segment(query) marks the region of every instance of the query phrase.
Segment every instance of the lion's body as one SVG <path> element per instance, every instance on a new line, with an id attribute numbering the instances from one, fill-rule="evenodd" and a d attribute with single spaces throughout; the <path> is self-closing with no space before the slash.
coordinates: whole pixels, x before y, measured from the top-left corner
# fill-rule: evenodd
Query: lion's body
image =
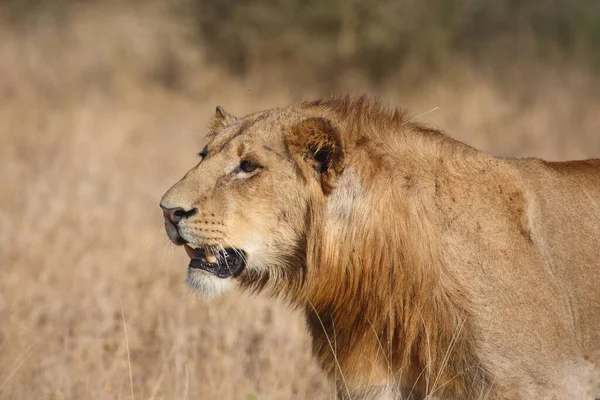
<path id="1" fill-rule="evenodd" d="M 252 253 L 248 258 L 249 267 L 237 278 L 242 286 L 258 289 L 266 287 L 305 309 L 315 356 L 339 385 L 340 397 L 383 397 L 411 393 L 452 398 L 592 398 L 600 394 L 600 160 L 563 163 L 495 158 L 411 121 L 400 113 L 390 114 L 364 99 L 341 98 L 298 105 L 251 115 L 214 134 L 214 141 L 227 134 L 228 141 L 243 140 L 277 154 L 281 171 L 293 164 L 289 172 L 252 195 L 274 197 L 277 201 L 258 200 L 277 208 L 278 228 L 263 228 L 260 235 L 271 235 L 259 267 L 252 267 Z M 193 194 L 191 173 L 166 195 L 169 204 L 205 205 L 181 195 L 187 186 Z M 313 159 L 301 151 L 308 142 Z M 330 150 L 324 158 L 317 155 L 321 148 Z"/>

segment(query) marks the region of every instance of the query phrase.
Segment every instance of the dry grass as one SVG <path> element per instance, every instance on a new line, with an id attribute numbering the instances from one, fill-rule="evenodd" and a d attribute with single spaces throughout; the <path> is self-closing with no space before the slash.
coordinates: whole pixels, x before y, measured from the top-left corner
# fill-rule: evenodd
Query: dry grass
<path id="1" fill-rule="evenodd" d="M 323 94 L 315 88 L 289 93 L 284 85 L 269 84 L 261 73 L 240 82 L 202 65 L 202 54 L 185 46 L 184 31 L 160 17 L 160 10 L 137 11 L 97 9 L 81 9 L 74 23 L 64 28 L 50 22 L 19 31 L 0 27 L 0 291 L 0 398 L 12 399 L 217 398 L 234 399 L 331 398 L 335 391 L 310 358 L 310 344 L 300 314 L 266 298 L 234 293 L 213 300 L 195 299 L 183 284 L 187 256 L 166 241 L 158 205 L 162 193 L 195 162 L 209 114 L 217 103 L 239 114 Z M 416 87 L 391 83 L 375 94 L 390 102 L 407 106 L 416 114 L 440 107 L 420 119 L 437 124 L 469 144 L 504 155 L 533 155 L 559 159 L 600 156 L 600 123 L 598 85 L 594 78 L 575 69 L 566 72 L 534 71 L 535 80 L 504 82 L 512 91 L 471 71 L 450 78 L 438 77 Z M 172 59 L 178 60 L 181 90 L 170 90 L 161 83 Z M 356 80 L 348 79 L 349 91 L 369 91 Z"/>

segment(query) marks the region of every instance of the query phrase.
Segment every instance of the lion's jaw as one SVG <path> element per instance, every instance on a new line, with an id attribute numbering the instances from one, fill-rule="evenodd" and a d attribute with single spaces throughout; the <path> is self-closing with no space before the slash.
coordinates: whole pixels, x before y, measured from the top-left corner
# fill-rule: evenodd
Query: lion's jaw
<path id="1" fill-rule="evenodd" d="M 308 199 L 303 192 L 304 185 L 291 162 L 282 162 L 285 151 L 281 129 L 274 129 L 269 119 L 257 120 L 255 115 L 231 122 L 214 133 L 202 155 L 202 160 L 162 196 L 161 205 L 164 211 L 166 232 L 172 242 L 185 247 L 190 258 L 186 282 L 196 292 L 208 296 L 218 295 L 241 283 L 245 286 L 256 286 L 269 275 L 277 274 L 277 269 L 292 268 L 289 261 L 297 258 L 297 251 L 302 240 Z"/>

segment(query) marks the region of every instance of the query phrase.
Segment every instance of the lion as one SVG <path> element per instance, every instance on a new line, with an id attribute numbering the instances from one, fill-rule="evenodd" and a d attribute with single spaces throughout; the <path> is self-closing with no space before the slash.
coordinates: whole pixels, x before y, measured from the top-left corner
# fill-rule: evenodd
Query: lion
<path id="1" fill-rule="evenodd" d="M 315 358 L 338 386 L 338 398 L 410 398 L 521 399 L 591 399 L 600 394 L 600 160 L 550 162 L 532 158 L 518 159 L 493 157 L 413 120 L 404 112 L 387 110 L 367 97 L 341 96 L 258 112 L 238 119 L 217 106 L 199 163 L 168 191 L 161 200 L 167 234 L 175 244 L 182 245 L 190 258 L 186 282 L 199 293 L 215 295 L 236 287 L 256 292 L 264 290 L 304 310 Z"/>

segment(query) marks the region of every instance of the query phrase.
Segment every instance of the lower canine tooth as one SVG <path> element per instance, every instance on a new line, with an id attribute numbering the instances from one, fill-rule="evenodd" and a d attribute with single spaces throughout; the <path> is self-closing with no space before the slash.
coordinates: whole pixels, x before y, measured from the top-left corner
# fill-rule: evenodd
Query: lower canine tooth
<path id="1" fill-rule="evenodd" d="M 205 254 L 205 258 L 206 262 L 211 263 L 215 263 L 218 261 L 212 252 Z"/>

